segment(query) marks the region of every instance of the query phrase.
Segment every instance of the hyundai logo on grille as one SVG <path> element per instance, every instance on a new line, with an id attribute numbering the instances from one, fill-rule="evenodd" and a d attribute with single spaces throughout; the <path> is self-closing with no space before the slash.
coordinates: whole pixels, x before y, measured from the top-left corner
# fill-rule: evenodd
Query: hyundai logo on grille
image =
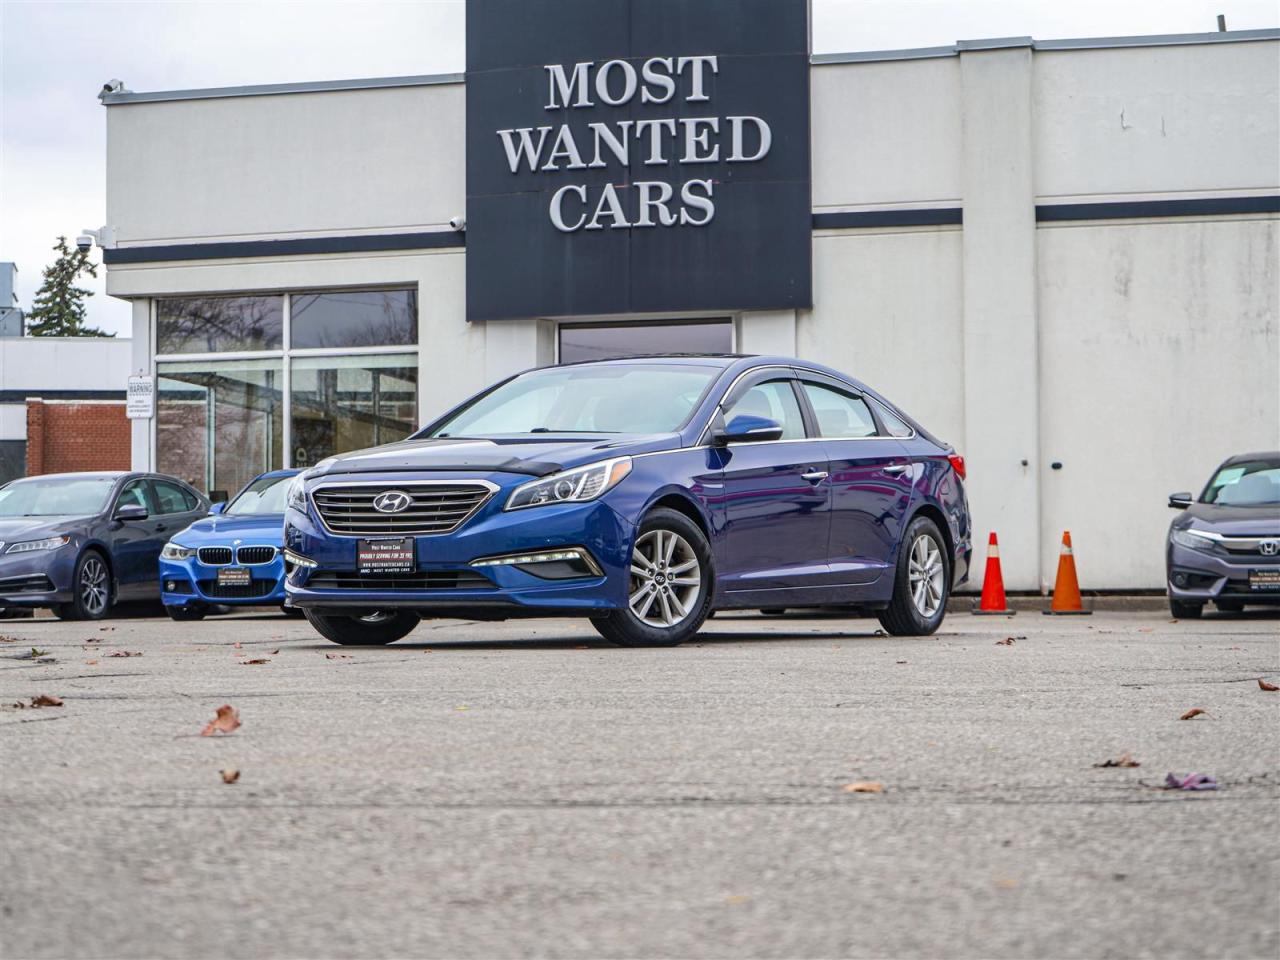
<path id="1" fill-rule="evenodd" d="M 374 509 L 382 513 L 400 513 L 410 506 L 412 499 L 408 493 L 396 490 L 390 490 L 377 495 L 372 502 Z"/>
<path id="2" fill-rule="evenodd" d="M 1259 543 L 1259 551 L 1262 555 L 1269 556 L 1274 556 L 1280 553 L 1280 540 L 1264 540 Z"/>

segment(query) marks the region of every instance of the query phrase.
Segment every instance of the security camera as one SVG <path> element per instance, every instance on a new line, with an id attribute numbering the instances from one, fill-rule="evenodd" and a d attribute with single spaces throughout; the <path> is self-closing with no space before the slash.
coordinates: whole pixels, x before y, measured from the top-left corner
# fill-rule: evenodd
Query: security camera
<path id="1" fill-rule="evenodd" d="M 94 237 L 88 234 L 81 234 L 76 237 L 76 247 L 80 252 L 85 253 L 89 252 L 94 247 Z"/>
<path id="2" fill-rule="evenodd" d="M 466 229 L 466 221 L 464 217 L 460 216 L 453 216 L 449 221 L 450 228 L 459 232 L 464 232 Z"/>

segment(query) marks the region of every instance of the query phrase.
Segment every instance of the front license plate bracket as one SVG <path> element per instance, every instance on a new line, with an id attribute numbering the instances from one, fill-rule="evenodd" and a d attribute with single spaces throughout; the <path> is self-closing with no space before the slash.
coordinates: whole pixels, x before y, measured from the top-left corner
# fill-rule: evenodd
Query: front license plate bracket
<path id="1" fill-rule="evenodd" d="M 404 573 L 413 572 L 416 568 L 416 548 L 414 538 L 410 537 L 394 538 L 360 539 L 357 543 L 357 571 L 362 574 L 383 573 Z"/>

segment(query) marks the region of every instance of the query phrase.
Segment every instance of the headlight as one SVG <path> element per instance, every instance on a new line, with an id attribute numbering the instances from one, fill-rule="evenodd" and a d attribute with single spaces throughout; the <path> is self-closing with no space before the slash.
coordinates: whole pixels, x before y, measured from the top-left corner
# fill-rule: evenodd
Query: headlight
<path id="1" fill-rule="evenodd" d="M 1187 548 L 1200 551 L 1212 551 L 1216 545 L 1216 541 L 1212 538 L 1199 533 L 1193 530 L 1175 530 L 1171 536 L 1173 542 Z"/>
<path id="2" fill-rule="evenodd" d="M 631 457 L 622 457 L 562 472 L 521 485 L 514 490 L 504 508 L 510 510 L 547 504 L 567 502 L 583 502 L 596 499 L 623 479 L 632 471 Z"/>
<path id="3" fill-rule="evenodd" d="M 287 506 L 305 512 L 306 508 L 305 483 L 305 474 L 298 474 L 291 482 L 287 492 Z"/>
<path id="4" fill-rule="evenodd" d="M 161 554 L 162 559 L 174 561 L 180 561 L 188 559 L 196 554 L 195 548 L 188 548 L 171 541 L 166 543 L 162 549 Z"/>
<path id="5" fill-rule="evenodd" d="M 19 553 L 35 551 L 54 550 L 68 544 L 71 539 L 69 535 L 58 536 L 35 540 L 12 543 L 5 552 L 10 553 Z"/>

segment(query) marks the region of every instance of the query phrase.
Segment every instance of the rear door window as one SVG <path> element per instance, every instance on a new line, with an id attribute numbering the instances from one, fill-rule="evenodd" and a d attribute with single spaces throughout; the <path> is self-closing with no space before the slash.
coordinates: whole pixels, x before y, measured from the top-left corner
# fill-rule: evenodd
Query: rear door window
<path id="1" fill-rule="evenodd" d="M 815 415 L 820 435 L 825 438 L 842 438 L 847 439 L 873 437 L 879 435 L 876 423 L 865 401 L 850 394 L 810 382 L 803 382 L 803 388 Z"/>
<path id="2" fill-rule="evenodd" d="M 162 515 L 191 512 L 196 506 L 195 500 L 188 492 L 178 485 L 169 481 L 153 480 L 152 485 L 153 493 L 157 506 L 157 512 Z"/>

